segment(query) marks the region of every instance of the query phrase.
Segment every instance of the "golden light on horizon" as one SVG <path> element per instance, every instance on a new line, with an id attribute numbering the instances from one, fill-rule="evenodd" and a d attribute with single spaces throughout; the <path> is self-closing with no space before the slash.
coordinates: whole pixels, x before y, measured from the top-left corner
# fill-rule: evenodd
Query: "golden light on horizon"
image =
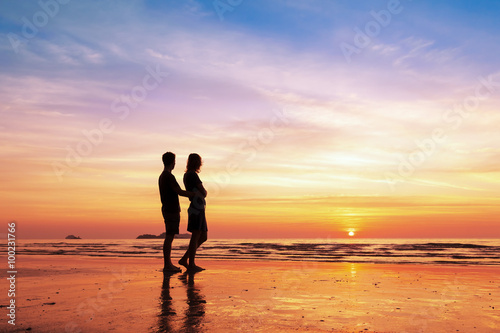
<path id="1" fill-rule="evenodd" d="M 355 235 L 354 231 L 350 231 L 349 230 L 348 235 L 352 237 L 353 236 Z"/>

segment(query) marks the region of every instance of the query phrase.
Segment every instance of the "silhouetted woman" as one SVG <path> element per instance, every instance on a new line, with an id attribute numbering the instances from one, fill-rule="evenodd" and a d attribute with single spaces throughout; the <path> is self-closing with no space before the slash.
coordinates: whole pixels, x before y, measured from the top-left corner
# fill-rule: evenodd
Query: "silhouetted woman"
<path id="1" fill-rule="evenodd" d="M 191 203 L 188 209 L 188 226 L 187 230 L 192 233 L 188 249 L 182 258 L 179 260 L 179 264 L 184 266 L 191 271 L 200 271 L 204 269 L 195 264 L 196 249 L 207 240 L 207 233 L 208 231 L 205 213 L 205 197 L 207 196 L 207 192 L 203 186 L 198 174 L 202 165 L 202 160 L 200 155 L 194 153 L 189 155 L 186 168 L 186 171 L 183 179 L 186 191 L 191 191 L 195 193 L 194 197 L 190 199 Z"/>

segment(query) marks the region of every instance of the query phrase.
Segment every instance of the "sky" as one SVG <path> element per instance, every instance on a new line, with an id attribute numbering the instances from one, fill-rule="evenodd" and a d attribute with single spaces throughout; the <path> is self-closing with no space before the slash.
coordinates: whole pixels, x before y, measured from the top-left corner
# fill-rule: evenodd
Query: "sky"
<path id="1" fill-rule="evenodd" d="M 351 230 L 357 238 L 500 238 L 500 131 L 500 30 L 498 1 L 432 0 L 347 1 L 251 0 L 181 1 L 102 1 L 40 0 L 0 2 L 0 221 L 5 226 L 0 236 L 7 237 L 7 222 L 16 221 L 16 237 L 58 239 L 72 233 L 86 239 L 133 238 L 142 233 L 160 234 L 164 229 L 157 180 L 163 169 L 161 154 L 171 150 L 178 159 L 173 173 L 181 185 L 188 154 L 200 153 L 204 164 L 199 175 L 208 191 L 206 211 L 210 238 L 344 238 Z M 186 232 L 188 199 L 181 198 L 181 232 Z"/>

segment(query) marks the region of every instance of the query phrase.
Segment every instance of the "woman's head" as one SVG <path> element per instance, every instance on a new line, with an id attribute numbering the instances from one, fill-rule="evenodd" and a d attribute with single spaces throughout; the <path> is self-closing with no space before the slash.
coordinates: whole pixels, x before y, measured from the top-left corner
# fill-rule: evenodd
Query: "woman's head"
<path id="1" fill-rule="evenodd" d="M 202 165 L 202 161 L 201 156 L 195 153 L 193 153 L 189 155 L 187 162 L 186 171 L 192 171 L 199 172 Z"/>

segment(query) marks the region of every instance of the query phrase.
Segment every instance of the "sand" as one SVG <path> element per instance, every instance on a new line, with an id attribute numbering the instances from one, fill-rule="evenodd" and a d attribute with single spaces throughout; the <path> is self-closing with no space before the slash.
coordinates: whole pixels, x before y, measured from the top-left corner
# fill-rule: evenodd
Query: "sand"
<path id="1" fill-rule="evenodd" d="M 198 264 L 208 269 L 195 274 L 178 273 L 164 278 L 160 270 L 163 262 L 159 259 L 108 258 L 69 256 L 18 256 L 16 327 L 8 326 L 5 314 L 7 310 L 2 306 L 1 330 L 9 332 L 24 332 L 27 328 L 32 332 L 293 332 L 500 332 L 500 267 L 486 267 L 328 263 L 268 262 L 199 259 Z M 2 296 L 1 305 L 6 305 L 6 299 Z"/>

